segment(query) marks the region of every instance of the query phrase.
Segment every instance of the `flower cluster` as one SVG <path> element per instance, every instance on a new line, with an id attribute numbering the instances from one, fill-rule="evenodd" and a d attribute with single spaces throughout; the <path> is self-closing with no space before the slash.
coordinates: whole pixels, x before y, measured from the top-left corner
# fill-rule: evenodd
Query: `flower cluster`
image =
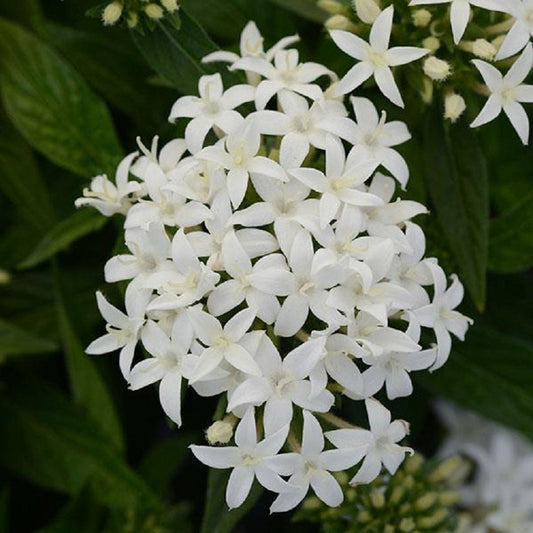
<path id="1" fill-rule="evenodd" d="M 530 533 L 533 529 L 533 446 L 519 435 L 503 427 L 488 421 L 472 413 L 465 412 L 449 404 L 439 403 L 438 412 L 450 432 L 440 451 L 441 456 L 460 453 L 472 460 L 475 467 L 473 477 L 463 484 L 460 490 L 461 496 L 460 503 L 469 512 L 464 517 L 464 525 L 460 531 L 466 533 Z"/>
<path id="2" fill-rule="evenodd" d="M 380 476 L 370 484 L 353 487 L 348 486 L 348 476 L 343 473 L 337 475 L 340 482 L 345 488 L 346 498 L 342 505 L 334 509 L 328 508 L 314 496 L 307 497 L 295 518 L 296 520 L 319 523 L 322 533 L 400 533 L 421 532 L 456 533 L 458 524 L 456 506 L 459 496 L 455 489 L 455 473 L 463 466 L 463 461 L 456 457 L 441 461 L 427 461 L 420 455 L 416 454 L 407 459 L 393 476 L 386 474 Z"/>
<path id="3" fill-rule="evenodd" d="M 474 128 L 492 121 L 503 111 L 525 145 L 529 141 L 529 120 L 521 103 L 533 102 L 533 86 L 524 83 L 533 66 L 533 51 L 530 41 L 533 34 L 533 3 L 529 0 L 413 0 L 408 4 L 411 9 L 401 10 L 399 24 L 392 33 L 394 10 L 393 5 L 382 10 L 380 0 L 355 0 L 353 11 L 336 0 L 319 0 L 318 4 L 333 14 L 326 22 L 332 39 L 341 50 L 358 61 L 341 80 L 338 91 L 343 94 L 350 92 L 372 76 L 381 92 L 394 104 L 403 107 L 403 100 L 389 68 L 426 56 L 419 71 L 414 71 L 405 87 L 415 87 L 424 102 L 428 104 L 433 101 L 435 91 L 443 95 L 445 109 L 444 116 L 453 122 L 466 110 L 466 102 L 461 94 L 478 93 L 489 97 L 471 124 Z M 399 46 L 390 47 L 389 40 L 393 34 Z M 361 37 L 368 34 L 368 43 Z M 507 70 L 504 76 L 501 72 L 502 68 Z M 470 62 L 477 68 L 472 70 Z M 447 33 L 451 25 L 451 35 Z"/>
<path id="4" fill-rule="evenodd" d="M 240 54 L 218 53 L 205 61 L 227 61 L 233 71 L 244 71 L 249 82 L 224 89 L 220 74 L 201 77 L 197 96 L 183 96 L 171 107 L 170 120 L 189 119 L 183 138 L 171 140 L 158 151 L 157 137 L 149 150 L 139 141 L 142 154 L 132 153 L 119 164 L 114 184 L 105 176 L 97 176 L 76 204 L 93 206 L 105 215 L 124 214 L 125 251 L 106 262 L 105 275 L 107 282 L 129 281 L 125 294 L 125 313 L 111 305 L 101 293 L 96 294 L 100 311 L 107 323 L 107 333 L 86 348 L 90 355 L 120 350 L 120 367 L 132 390 L 158 382 L 162 409 L 179 426 L 181 422 L 181 389 L 184 382 L 200 396 L 221 396 L 229 414 L 206 431 L 211 446 L 191 446 L 196 458 L 214 468 L 232 469 L 225 497 L 231 509 L 244 503 L 254 479 L 278 495 L 271 511 L 287 511 L 303 500 L 310 487 L 328 506 L 340 505 L 344 494 L 332 473 L 359 465 L 351 483 L 369 483 L 379 475 L 383 466 L 393 474 L 410 449 L 399 444 L 408 432 L 408 424 L 397 419 L 373 396 L 384 388 L 389 400 L 412 393 L 410 372 L 441 367 L 450 354 L 451 334 L 463 339 L 469 320 L 455 310 L 463 296 L 463 287 L 455 275 L 450 286 L 436 258 L 425 258 L 424 231 L 410 219 L 427 211 L 420 203 L 394 198 L 396 180 L 404 188 L 410 175 L 406 163 L 395 147 L 411 137 L 404 123 L 387 120 L 367 98 L 352 98 L 354 120 L 338 95 L 337 76 L 323 65 L 300 61 L 297 49 L 286 49 L 297 39 L 291 36 L 265 52 L 258 29 L 250 22 L 242 34 Z M 345 394 L 366 409 L 370 429 L 350 426 L 331 413 L 336 392 Z M 423 349 L 420 339 L 422 327 L 434 333 L 436 344 Z M 134 364 L 135 348 L 140 341 L 148 356 Z"/>

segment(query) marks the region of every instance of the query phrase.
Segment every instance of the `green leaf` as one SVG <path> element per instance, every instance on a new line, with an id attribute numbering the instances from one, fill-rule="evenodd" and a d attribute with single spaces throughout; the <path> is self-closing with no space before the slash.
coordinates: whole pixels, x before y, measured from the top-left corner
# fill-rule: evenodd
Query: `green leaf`
<path id="1" fill-rule="evenodd" d="M 88 487 L 84 487 L 69 503 L 62 508 L 53 522 L 43 529 L 39 529 L 37 533 L 101 533 L 102 509 L 95 501 Z"/>
<path id="2" fill-rule="evenodd" d="M 0 20 L 0 46 L 1 90 L 4 106 L 13 123 L 30 144 L 55 163 L 83 177 L 88 177 L 104 172 L 112 175 L 117 161 L 121 156 L 121 151 L 110 116 L 104 104 L 89 88 L 83 78 L 48 45 L 19 26 L 4 20 Z"/>
<path id="3" fill-rule="evenodd" d="M 496 421 L 514 428 L 533 440 L 533 389 L 531 385 L 533 378 L 533 339 L 531 335 L 531 313 L 530 302 L 525 298 L 530 286 L 530 278 L 526 275 L 490 276 L 488 306 L 483 316 L 476 316 L 474 325 L 469 329 L 464 344 L 454 338 L 453 350 L 447 364 L 434 373 L 418 373 L 416 379 L 433 392 Z"/>
<path id="4" fill-rule="evenodd" d="M 204 513 L 202 521 L 201 533 L 231 533 L 239 522 L 255 505 L 263 492 L 262 487 L 256 482 L 254 482 L 251 492 L 244 503 L 238 508 L 229 511 L 225 501 L 225 494 L 227 483 L 229 476 L 229 472 L 225 470 L 219 470 L 210 468 L 208 476 L 208 483 Z"/>
<path id="5" fill-rule="evenodd" d="M 49 259 L 79 239 L 89 234 L 99 230 L 108 222 L 108 219 L 92 209 L 81 209 L 59 223 L 50 230 L 38 244 L 32 252 L 19 266 L 22 268 L 31 268 Z"/>
<path id="6" fill-rule="evenodd" d="M 57 351 L 58 345 L 54 342 L 50 340 L 41 338 L 1 319 L 0 320 L 0 362 L 6 358 L 14 356 L 23 355 L 45 353 Z"/>
<path id="7" fill-rule="evenodd" d="M 118 418 L 117 413 L 106 386 L 96 368 L 93 361 L 84 351 L 75 333 L 69 318 L 73 314 L 69 313 L 61 285 L 61 277 L 57 266 L 54 271 L 56 299 L 59 329 L 64 350 L 65 359 L 74 401 L 86 411 L 88 417 L 101 431 L 110 445 L 118 450 L 124 450 L 124 443 L 121 426 Z"/>
<path id="8" fill-rule="evenodd" d="M 196 440 L 192 433 L 181 433 L 178 435 L 164 440 L 153 447 L 143 458 L 139 466 L 139 471 L 148 484 L 161 496 L 165 496 L 173 479 L 185 461 L 189 453 L 188 446 Z"/>
<path id="9" fill-rule="evenodd" d="M 1 490 L 0 495 L 0 533 L 9 533 L 9 505 L 10 495 L 7 486 Z"/>
<path id="10" fill-rule="evenodd" d="M 330 15 L 316 5 L 316 0 L 268 0 L 272 3 L 295 13 L 303 18 L 322 24 Z"/>
<path id="11" fill-rule="evenodd" d="M 144 82 L 151 73 L 126 33 L 126 42 L 117 39 L 117 35 L 108 36 L 108 27 L 100 33 L 87 32 L 55 24 L 48 24 L 47 28 L 50 41 L 78 71 L 97 92 L 118 109 L 140 122 L 154 130 L 166 121 L 171 100 L 171 93 L 151 86 Z"/>
<path id="12" fill-rule="evenodd" d="M 533 266 L 533 191 L 519 200 L 513 207 L 491 221 L 490 228 L 489 268 L 494 271 L 507 273 L 525 270 Z"/>
<path id="13" fill-rule="evenodd" d="M 423 150 L 425 157 L 425 177 L 437 217 L 450 249 L 459 267 L 460 276 L 478 309 L 484 309 L 486 294 L 486 275 L 488 248 L 488 231 L 489 211 L 487 169 L 483 153 L 475 135 L 468 125 L 460 121 L 454 125 L 444 124 L 441 108 L 435 104 L 426 121 Z"/>
<path id="14" fill-rule="evenodd" d="M 40 235 L 54 223 L 54 213 L 46 186 L 42 179 L 31 149 L 8 121 L 0 121 L 0 173 L 2 177 L 0 181 L 0 189 L 11 202 L 15 205 L 20 216 Z"/>
<path id="15" fill-rule="evenodd" d="M 149 65 L 165 80 L 184 94 L 197 94 L 197 87 L 198 79 L 203 75 L 213 73 L 213 67 L 201 63 L 201 58 L 218 49 L 198 23 L 183 10 L 181 12 L 182 24 L 180 30 L 165 21 L 159 22 L 154 30 L 143 35 L 132 30 L 133 40 Z M 225 78 L 238 79 L 235 74 L 223 74 Z"/>
<path id="16" fill-rule="evenodd" d="M 110 507 L 121 507 L 133 505 L 156 505 L 158 500 L 154 493 L 138 475 L 119 457 L 99 430 L 85 415 L 84 411 L 74 404 L 55 388 L 43 381 L 26 379 L 15 373 L 9 381 L 5 381 L 0 402 L 0 463 L 8 470 L 46 488 L 75 495 L 89 482 L 94 496 L 98 502 Z"/>

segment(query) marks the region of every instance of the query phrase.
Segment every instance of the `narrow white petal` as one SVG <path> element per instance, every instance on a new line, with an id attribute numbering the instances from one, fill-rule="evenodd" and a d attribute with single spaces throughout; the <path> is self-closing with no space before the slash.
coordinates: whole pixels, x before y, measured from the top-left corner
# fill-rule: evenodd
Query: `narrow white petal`
<path id="1" fill-rule="evenodd" d="M 458 44 L 464 34 L 470 17 L 471 8 L 469 2 L 466 0 L 455 0 L 451 3 L 450 14 L 454 44 Z"/>
<path id="2" fill-rule="evenodd" d="M 364 83 L 367 79 L 371 77 L 374 72 L 373 66 L 367 62 L 360 62 L 350 69 L 341 80 L 336 87 L 336 93 L 339 95 L 343 95 L 351 92 Z"/>
<path id="3" fill-rule="evenodd" d="M 310 480 L 310 484 L 318 497 L 321 500 L 329 506 L 335 507 L 341 504 L 344 498 L 342 490 L 339 484 L 332 474 L 324 470 L 313 475 Z"/>
<path id="4" fill-rule="evenodd" d="M 394 9 L 393 6 L 389 6 L 380 13 L 372 25 L 369 38 L 369 42 L 372 48 L 373 49 L 381 52 L 387 50 L 391 33 L 394 13 Z"/>
<path id="5" fill-rule="evenodd" d="M 217 447 L 205 446 L 191 445 L 190 448 L 192 452 L 199 461 L 213 468 L 223 469 L 232 467 L 240 462 L 240 455 L 236 447 Z"/>
<path id="6" fill-rule="evenodd" d="M 492 95 L 488 99 L 481 111 L 470 125 L 470 127 L 477 127 L 487 123 L 493 120 L 500 114 L 502 110 L 502 106 L 500 98 L 498 96 Z"/>
<path id="7" fill-rule="evenodd" d="M 330 36 L 338 47 L 349 56 L 359 60 L 364 60 L 368 49 L 368 45 L 364 40 L 350 32 L 339 30 L 330 30 Z"/>
<path id="8" fill-rule="evenodd" d="M 249 407 L 239 423 L 235 432 L 235 442 L 237 446 L 249 448 L 255 446 L 257 443 L 257 435 L 255 418 L 254 413 L 254 407 Z"/>
<path id="9" fill-rule="evenodd" d="M 182 378 L 180 374 L 176 372 L 170 372 L 165 375 L 161 381 L 159 389 L 159 398 L 163 409 L 166 415 L 179 426 L 181 425 L 181 382 Z"/>
<path id="10" fill-rule="evenodd" d="M 393 76 L 391 69 L 388 67 L 378 67 L 374 73 L 376 83 L 381 91 L 391 102 L 400 107 L 403 108 L 404 104 L 400 93 Z"/>
<path id="11" fill-rule="evenodd" d="M 316 418 L 308 411 L 304 410 L 303 413 L 304 422 L 303 426 L 302 443 L 302 447 L 301 451 L 302 455 L 310 457 L 311 456 L 318 455 L 324 449 L 324 437 L 322 429 Z"/>
<path id="12" fill-rule="evenodd" d="M 504 104 L 503 110 L 509 119 L 514 129 L 515 129 L 524 145 L 528 145 L 529 135 L 529 121 L 528 116 L 521 104 L 517 102 L 512 102 L 510 103 Z"/>

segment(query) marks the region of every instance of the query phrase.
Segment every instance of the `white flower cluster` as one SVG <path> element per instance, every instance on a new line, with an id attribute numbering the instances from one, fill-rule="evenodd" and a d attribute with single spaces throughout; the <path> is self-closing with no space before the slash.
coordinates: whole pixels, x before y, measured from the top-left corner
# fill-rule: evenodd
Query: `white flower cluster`
<path id="1" fill-rule="evenodd" d="M 202 462 L 215 468 L 233 468 L 227 489 L 227 503 L 232 508 L 244 503 L 254 479 L 278 495 L 271 511 L 285 511 L 299 504 L 311 486 L 319 498 L 333 507 L 343 501 L 342 491 L 331 473 L 361 464 L 352 483 L 368 483 L 379 475 L 382 465 L 393 474 L 409 449 L 396 444 L 407 435 L 407 423 L 391 420 L 391 413 L 372 397 L 384 387 L 390 399 L 412 394 L 411 371 L 440 367 L 449 356 L 452 333 L 462 339 L 470 320 L 454 310 L 463 298 L 463 287 L 454 275 L 450 287 L 435 258 L 425 258 L 424 232 L 410 219 L 427 211 L 419 202 L 393 199 L 396 179 L 404 187 L 410 175 L 405 161 L 394 148 L 411 137 L 403 122 L 387 122 L 368 99 L 353 97 L 354 121 L 335 92 L 336 76 L 321 64 L 300 62 L 296 49 L 286 49 L 296 38 L 286 38 L 265 54 L 257 27 L 249 22 L 241 38 L 241 55 L 218 53 L 205 59 L 230 61 L 233 70 L 244 70 L 250 83 L 224 89 L 220 74 L 201 77 L 198 95 L 178 98 L 169 119 L 189 118 L 184 138 L 172 140 L 157 153 L 157 137 L 149 151 L 139 142 L 143 155 L 129 154 L 118 167 L 115 184 L 99 175 L 75 204 L 93 206 L 105 215 L 124 214 L 125 242 L 129 252 L 112 257 L 104 267 L 107 282 L 130 280 L 125 293 L 126 314 L 110 305 L 100 292 L 96 298 L 108 332 L 88 346 L 87 353 L 96 354 L 120 350 L 120 369 L 133 390 L 158 382 L 161 406 L 178 427 L 181 423 L 181 386 L 186 382 L 199 396 L 223 396 L 229 415 L 206 432 L 212 443 L 228 444 L 237 421 L 233 446 L 192 446 L 192 451 Z M 332 413 L 335 391 L 365 403 L 370 430 L 340 424 L 341 428 L 324 433 L 319 420 L 338 420 Z M 420 344 L 421 326 L 434 331 L 436 345 L 424 350 Z M 133 365 L 137 341 L 141 342 L 148 356 Z M 319 78 L 329 85 L 325 90 L 316 82 Z M 279 453 L 286 444 L 292 451 Z"/>
<path id="2" fill-rule="evenodd" d="M 521 103 L 533 103 L 533 85 L 523 84 L 533 67 L 533 50 L 530 41 L 533 34 L 533 0 L 412 0 L 408 6 L 450 4 L 450 15 L 453 38 L 456 47 L 470 51 L 482 59 L 472 59 L 485 84 L 482 92 L 489 97 L 481 111 L 471 124 L 472 127 L 478 127 L 491 121 L 504 112 L 524 144 L 529 142 L 529 119 Z M 407 46 L 389 47 L 393 24 L 394 8 L 390 6 L 381 11 L 377 0 L 366 0 L 354 4 L 361 21 L 371 24 L 369 44 L 354 33 L 340 29 L 331 29 L 330 34 L 337 46 L 348 55 L 358 60 L 357 64 L 342 78 L 337 89 L 339 94 L 348 94 L 372 76 L 381 92 L 394 104 L 403 107 L 403 101 L 390 68 L 416 60 L 429 53 L 435 53 L 440 46 L 440 41 L 433 35 L 422 42 L 426 48 Z M 471 42 L 461 42 L 471 16 L 471 6 L 508 14 L 509 18 L 502 26 L 503 33 L 497 42 L 498 48 L 484 38 Z M 451 65 L 431 54 L 424 62 L 423 71 L 430 80 L 441 82 L 451 75 Z M 446 95 L 446 116 L 453 121 L 467 108 L 464 99 L 453 91 Z M 432 16 L 428 10 L 418 10 L 412 14 L 415 25 L 428 25 Z M 512 65 L 504 76 L 493 64 L 483 60 L 505 60 L 501 66 Z M 361 15 L 371 11 L 372 17 Z M 510 58 L 520 52 L 516 59 Z"/>
<path id="3" fill-rule="evenodd" d="M 460 488 L 461 498 L 461 506 L 471 512 L 473 518 L 465 520 L 463 527 L 460 531 L 466 533 L 488 533 L 494 531 L 501 533 L 531 533 L 533 526 L 533 446 L 519 435 L 503 427 L 488 421 L 472 413 L 465 412 L 449 404 L 439 403 L 438 412 L 450 431 L 450 435 L 443 444 L 440 454 L 447 455 L 460 453 L 473 460 L 475 467 L 473 478 Z"/>

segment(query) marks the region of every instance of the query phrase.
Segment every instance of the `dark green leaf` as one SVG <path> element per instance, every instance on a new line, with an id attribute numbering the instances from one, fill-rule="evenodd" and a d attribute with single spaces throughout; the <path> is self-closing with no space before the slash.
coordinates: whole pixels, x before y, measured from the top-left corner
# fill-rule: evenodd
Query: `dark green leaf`
<path id="1" fill-rule="evenodd" d="M 189 452 L 188 446 L 195 441 L 194 435 L 190 433 L 180 433 L 179 435 L 165 440 L 157 444 L 148 452 L 139 465 L 139 471 L 150 486 L 161 496 L 165 496 L 173 479 L 186 459 Z"/>
<path id="2" fill-rule="evenodd" d="M 5 120 L 0 123 L 0 173 L 2 177 L 0 181 L 0 189 L 16 207 L 19 214 L 38 234 L 42 234 L 53 224 L 54 215 L 48 192 L 40 174 L 31 150 L 24 140 L 10 124 Z"/>
<path id="3" fill-rule="evenodd" d="M 467 124 L 460 122 L 454 125 L 444 124 L 440 107 L 435 105 L 429 115 L 426 124 L 423 149 L 425 157 L 425 177 L 436 214 L 445 237 L 459 267 L 459 273 L 478 309 L 484 309 L 486 292 L 486 272 L 488 248 L 488 228 L 489 212 L 487 171 L 484 156 L 476 137 Z"/>
<path id="4" fill-rule="evenodd" d="M 166 81 L 183 93 L 188 94 L 197 94 L 197 85 L 199 77 L 213 72 L 213 67 L 201 63 L 201 58 L 218 49 L 198 23 L 188 15 L 185 11 L 181 10 L 182 25 L 180 30 L 165 22 L 159 22 L 154 30 L 143 35 L 132 31 L 132 38 L 149 65 Z M 237 77 L 232 75 L 233 80 Z"/>
<path id="5" fill-rule="evenodd" d="M 252 509 L 259 499 L 263 491 L 262 487 L 256 482 L 255 482 L 249 495 L 245 502 L 238 508 L 231 510 L 228 509 L 225 499 L 225 494 L 227 483 L 229 476 L 229 471 L 225 470 L 209 469 L 205 508 L 202 523 L 201 533 L 231 533 L 242 518 Z"/>
<path id="6" fill-rule="evenodd" d="M 102 228 L 109 220 L 93 209 L 81 209 L 59 223 L 48 232 L 28 257 L 20 265 L 21 268 L 31 268 L 54 256 L 58 252 L 63 250 L 74 242 L 83 237 Z"/>
<path id="7" fill-rule="evenodd" d="M 1 490 L 0 495 L 0 533 L 9 533 L 9 495 L 10 497 L 9 491 L 7 487 L 6 487 Z"/>
<path id="8" fill-rule="evenodd" d="M 110 445 L 119 450 L 124 448 L 122 429 L 113 403 L 106 386 L 89 356 L 84 351 L 75 333 L 69 317 L 73 315 L 69 311 L 61 284 L 61 278 L 58 267 L 55 267 L 55 288 L 59 327 L 71 389 L 73 394 L 74 401 L 86 411 L 88 416 L 107 438 Z"/>
<path id="9" fill-rule="evenodd" d="M 113 450 L 98 428 L 87 419 L 83 410 L 73 404 L 59 391 L 43 381 L 27 380 L 16 374 L 4 386 L 0 404 L 0 462 L 7 469 L 43 487 L 75 495 L 89 482 L 95 498 L 105 506 L 118 507 L 140 504 L 148 505 L 157 503 L 157 499 L 153 492 L 145 483 Z"/>
<path id="10" fill-rule="evenodd" d="M 533 265 L 533 193 L 532 191 L 510 209 L 491 221 L 490 230 L 489 269 L 500 272 L 515 272 L 528 269 Z"/>
<path id="11" fill-rule="evenodd" d="M 88 177 L 104 172 L 112 175 L 114 167 L 121 155 L 121 150 L 109 115 L 104 103 L 91 91 L 85 82 L 74 69 L 54 52 L 47 44 L 15 24 L 2 20 L 0 26 L 1 91 L 4 105 L 10 118 L 29 143 L 55 163 L 83 177 Z"/>
<path id="12" fill-rule="evenodd" d="M 99 533 L 102 531 L 101 527 L 102 511 L 101 507 L 96 503 L 88 487 L 84 487 L 65 507 L 63 507 L 56 518 L 51 524 L 44 528 L 37 531 L 37 533 Z"/>
<path id="13" fill-rule="evenodd" d="M 41 338 L 1 319 L 0 320 L 0 362 L 4 359 L 12 356 L 34 354 L 44 353 L 56 351 L 58 347 L 56 343 L 47 339 Z"/>
<path id="14" fill-rule="evenodd" d="M 321 24 L 329 17 L 328 13 L 321 9 L 316 4 L 316 0 L 269 0 L 270 2 L 295 13 L 301 17 Z"/>

